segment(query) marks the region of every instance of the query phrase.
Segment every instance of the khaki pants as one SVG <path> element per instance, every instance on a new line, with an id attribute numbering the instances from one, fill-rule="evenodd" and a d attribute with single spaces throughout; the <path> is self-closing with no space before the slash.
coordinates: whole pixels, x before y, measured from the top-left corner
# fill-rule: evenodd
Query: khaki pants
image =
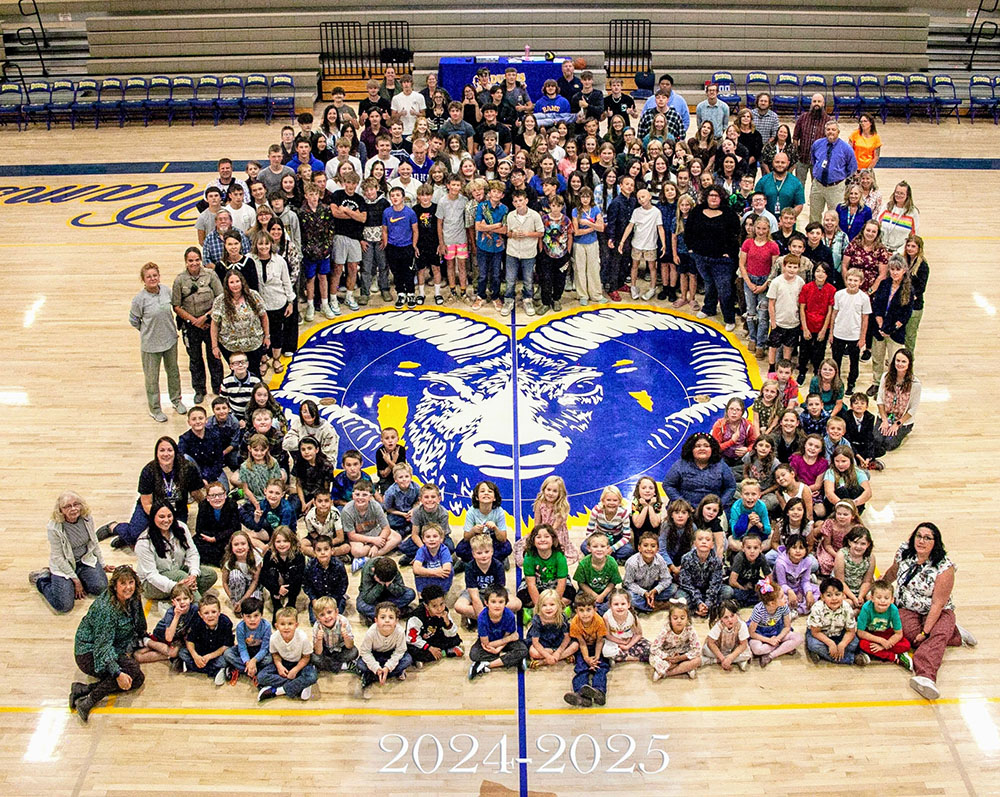
<path id="1" fill-rule="evenodd" d="M 600 276 L 600 257 L 598 241 L 590 244 L 575 244 L 574 249 L 574 271 L 576 292 L 581 303 L 598 300 L 603 300 Z M 651 266 L 655 269 L 655 263 Z"/>
<path id="2" fill-rule="evenodd" d="M 900 349 L 904 348 L 904 344 L 897 343 L 886 335 L 881 341 L 873 338 L 871 346 L 872 362 L 872 372 L 873 384 L 878 385 L 885 371 L 887 361 L 890 367 L 895 355 Z"/>
<path id="3" fill-rule="evenodd" d="M 168 349 L 160 352 L 151 352 L 141 351 L 141 357 L 149 412 L 156 412 L 161 410 L 159 379 L 160 362 L 162 362 L 167 375 L 168 392 L 171 403 L 176 404 L 181 401 L 181 388 L 178 364 L 178 348 L 176 343 Z"/>
<path id="4" fill-rule="evenodd" d="M 812 179 L 810 187 L 810 200 L 809 204 L 810 212 L 810 222 L 821 222 L 823 213 L 828 208 L 834 211 L 838 204 L 842 203 L 845 187 L 845 182 L 841 181 L 830 186 L 823 186 L 818 180 Z"/>

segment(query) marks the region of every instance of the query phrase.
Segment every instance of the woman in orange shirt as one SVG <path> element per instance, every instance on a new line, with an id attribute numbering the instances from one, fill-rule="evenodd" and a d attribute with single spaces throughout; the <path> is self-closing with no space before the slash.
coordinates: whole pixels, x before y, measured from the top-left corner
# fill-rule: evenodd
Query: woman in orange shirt
<path id="1" fill-rule="evenodd" d="M 864 113 L 860 116 L 858 130 L 851 133 L 849 140 L 854 150 L 859 169 L 874 169 L 878 163 L 882 143 L 877 131 L 874 119 L 871 115 Z"/>

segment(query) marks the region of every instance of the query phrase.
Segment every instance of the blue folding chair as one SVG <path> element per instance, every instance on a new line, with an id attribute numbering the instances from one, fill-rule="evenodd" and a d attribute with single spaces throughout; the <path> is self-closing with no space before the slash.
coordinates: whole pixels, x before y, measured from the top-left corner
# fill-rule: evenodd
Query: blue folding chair
<path id="1" fill-rule="evenodd" d="M 859 99 L 859 112 L 870 112 L 878 115 L 884 123 L 887 116 L 887 107 L 881 84 L 877 76 L 871 73 L 864 73 L 857 76 L 857 91 Z"/>
<path id="2" fill-rule="evenodd" d="M 194 96 L 191 101 L 192 119 L 200 113 L 210 113 L 214 124 L 218 125 L 218 101 L 221 84 L 220 77 L 213 75 L 202 75 L 196 83 Z"/>
<path id="3" fill-rule="evenodd" d="M 931 80 L 931 88 L 933 93 L 935 121 L 939 124 L 943 110 L 945 118 L 953 114 L 960 125 L 960 109 L 962 102 L 957 96 L 956 88 L 952 79 L 949 75 L 941 74 L 935 74 Z"/>
<path id="4" fill-rule="evenodd" d="M 171 79 L 165 75 L 155 75 L 149 79 L 148 97 L 145 103 L 144 116 L 144 125 L 148 125 L 149 121 L 160 114 L 166 119 L 169 115 L 169 108 L 171 92 Z"/>
<path id="5" fill-rule="evenodd" d="M 644 101 L 652 96 L 655 83 L 655 76 L 653 72 L 649 70 L 635 72 L 634 79 L 636 89 L 632 92 L 631 96 L 634 101 Z"/>
<path id="6" fill-rule="evenodd" d="M 191 126 L 195 124 L 195 113 L 192 103 L 195 97 L 195 82 L 190 76 L 182 75 L 171 78 L 171 89 L 167 115 L 168 126 L 171 126 L 176 113 L 181 112 L 189 114 Z"/>
<path id="7" fill-rule="evenodd" d="M 925 73 L 911 73 L 906 79 L 906 92 L 910 114 L 915 110 L 923 110 L 929 118 L 934 115 L 936 102 L 929 78 Z M 908 123 L 911 115 L 907 114 Z"/>
<path id="8" fill-rule="evenodd" d="M 834 76 L 832 85 L 834 118 L 838 119 L 841 112 L 854 116 L 859 113 L 861 105 L 861 99 L 858 93 L 858 87 L 852 74 L 841 73 Z"/>
<path id="9" fill-rule="evenodd" d="M 0 87 L 0 124 L 5 126 L 11 122 L 16 124 L 18 131 L 20 131 L 24 122 L 23 109 L 25 99 L 21 85 L 13 82 L 1 82 Z"/>
<path id="10" fill-rule="evenodd" d="M 58 79 L 51 82 L 51 98 L 47 110 L 47 128 L 51 130 L 51 126 L 61 115 L 70 120 L 76 93 L 76 85 L 69 79 Z"/>
<path id="11" fill-rule="evenodd" d="M 244 82 L 243 115 L 244 120 L 252 113 L 260 112 L 261 116 L 266 119 L 268 114 L 270 92 L 267 76 L 258 72 L 247 76 Z"/>
<path id="12" fill-rule="evenodd" d="M 802 101 L 800 78 L 796 73 L 782 72 L 776 78 L 773 89 L 772 102 L 776 113 L 783 108 L 789 110 L 794 114 L 798 113 Z"/>
<path id="13" fill-rule="evenodd" d="M 762 71 L 752 71 L 747 73 L 744 87 L 747 107 L 752 107 L 755 105 L 756 95 L 758 92 L 765 91 L 771 94 L 771 83 L 768 74 Z"/>
<path id="14" fill-rule="evenodd" d="M 26 125 L 36 121 L 36 117 L 44 117 L 47 122 L 49 104 L 51 100 L 51 84 L 47 81 L 32 81 L 27 84 L 27 98 L 22 110 Z"/>
<path id="15" fill-rule="evenodd" d="M 286 74 L 278 74 L 271 77 L 269 102 L 268 123 L 272 119 L 276 111 L 288 111 L 290 120 L 294 120 L 295 114 L 295 105 L 294 82 L 291 76 Z"/>
<path id="16" fill-rule="evenodd" d="M 739 108 L 741 101 L 741 97 L 737 89 L 734 77 L 732 73 L 728 71 L 721 70 L 713 73 L 711 77 L 711 82 L 716 84 L 718 88 L 718 98 L 728 106 L 731 112 L 735 112 Z"/>
<path id="17" fill-rule="evenodd" d="M 975 74 L 970 77 L 969 84 L 970 103 L 969 114 L 970 122 L 974 123 L 976 112 L 980 110 L 992 116 L 996 125 L 998 121 L 998 108 L 998 99 L 995 93 L 993 80 L 989 75 L 981 74 Z"/>
<path id="18" fill-rule="evenodd" d="M 120 119 L 123 125 L 126 120 L 142 118 L 145 127 L 148 125 L 147 105 L 149 98 L 149 81 L 142 77 L 131 77 L 126 80 L 121 107 Z"/>
<path id="19" fill-rule="evenodd" d="M 822 94 L 825 98 L 828 92 L 828 85 L 825 76 L 819 73 L 808 73 L 802 77 L 800 97 L 801 101 L 799 111 L 809 108 L 812 94 Z"/>
<path id="20" fill-rule="evenodd" d="M 241 126 L 245 117 L 243 107 L 245 89 L 243 76 L 228 73 L 221 78 L 219 96 L 217 102 L 217 121 L 222 119 L 227 112 L 233 113 L 238 119 Z"/>
<path id="21" fill-rule="evenodd" d="M 906 78 L 900 73 L 887 73 L 883 78 L 882 88 L 885 110 L 883 116 L 883 122 L 892 112 L 900 113 L 904 116 L 909 123 L 911 111 L 910 102 L 906 88 Z"/>
<path id="22" fill-rule="evenodd" d="M 118 119 L 119 126 L 123 126 L 122 109 L 122 104 L 124 93 L 124 82 L 119 78 L 106 78 L 101 81 L 98 99 L 95 108 L 96 113 L 95 122 L 95 127 L 99 127 L 100 119 L 112 115 Z"/>
<path id="23" fill-rule="evenodd" d="M 77 82 L 75 95 L 70 114 L 71 129 L 75 129 L 77 121 L 89 114 L 93 114 L 95 127 L 99 124 L 97 106 L 101 84 L 95 79 L 85 78 Z"/>

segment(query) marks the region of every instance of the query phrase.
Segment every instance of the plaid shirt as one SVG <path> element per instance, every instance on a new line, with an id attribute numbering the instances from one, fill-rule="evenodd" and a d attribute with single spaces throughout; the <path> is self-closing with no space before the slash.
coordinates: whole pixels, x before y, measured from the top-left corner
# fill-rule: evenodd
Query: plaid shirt
<path id="1" fill-rule="evenodd" d="M 825 125 L 833 119 L 825 111 L 817 118 L 808 110 L 799 116 L 795 124 L 793 135 L 793 141 L 799 154 L 799 161 L 812 165 L 811 150 L 813 143 L 825 136 Z"/>
<path id="2" fill-rule="evenodd" d="M 315 211 L 311 210 L 307 204 L 303 205 L 298 213 L 302 239 L 302 254 L 303 260 L 313 262 L 322 260 L 329 255 L 333 243 L 334 231 L 334 218 L 330 210 L 326 205 L 319 203 Z"/>
<path id="3" fill-rule="evenodd" d="M 206 237 L 203 247 L 203 258 L 205 262 L 214 264 L 222 261 L 225 251 L 223 237 L 218 231 L 214 230 Z M 232 230 L 240 234 L 241 240 L 241 254 L 245 255 L 250 252 L 251 244 L 249 238 L 240 230 L 234 227 Z"/>
<path id="4" fill-rule="evenodd" d="M 684 126 L 679 114 L 674 108 L 668 106 L 665 111 L 661 112 L 654 107 L 644 113 L 640 119 L 639 123 L 637 136 L 641 140 L 649 133 L 656 115 L 661 113 L 665 116 L 667 133 L 675 140 L 682 140 L 684 132 Z"/>
<path id="5" fill-rule="evenodd" d="M 680 568 L 680 585 L 682 590 L 688 594 L 690 603 L 694 605 L 701 603 L 711 606 L 719 604 L 722 585 L 722 565 L 713 548 L 710 552 L 707 559 L 703 561 L 699 558 L 696 550 L 692 549 L 682 556 Z"/>

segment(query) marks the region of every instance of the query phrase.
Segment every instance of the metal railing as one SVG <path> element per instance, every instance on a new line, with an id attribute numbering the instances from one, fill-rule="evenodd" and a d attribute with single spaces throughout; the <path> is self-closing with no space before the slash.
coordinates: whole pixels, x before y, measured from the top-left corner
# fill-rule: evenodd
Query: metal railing
<path id="1" fill-rule="evenodd" d="M 34 16 L 42 36 L 42 43 L 45 48 L 49 47 L 48 37 L 37 6 L 36 0 L 29 0 L 30 4 L 30 9 L 25 11 L 25 0 L 18 0 L 18 7 L 21 14 L 26 17 Z"/>
<path id="2" fill-rule="evenodd" d="M 30 26 L 24 26 L 16 30 L 17 39 L 20 45 L 24 47 L 34 46 L 39 61 L 42 76 L 47 77 L 49 74 L 38 37 L 34 28 Z"/>
<path id="3" fill-rule="evenodd" d="M 992 0 L 992 7 L 986 8 L 988 0 L 980 0 L 976 13 L 966 38 L 967 43 L 972 43 L 974 36 L 978 39 L 981 32 L 981 26 L 977 33 L 977 25 L 979 21 L 979 16 L 984 10 L 988 13 L 996 12 L 1000 4 L 1000 0 Z"/>
<path id="4" fill-rule="evenodd" d="M 370 21 L 367 25 L 369 65 L 370 75 L 381 74 L 387 67 L 392 66 L 398 74 L 410 74 L 413 69 L 413 51 L 410 45 L 410 36 L 409 23 L 405 21 Z"/>
<path id="5" fill-rule="evenodd" d="M 647 71 L 651 68 L 652 59 L 651 44 L 651 21 L 647 19 L 613 19 L 609 21 L 607 49 L 605 53 L 605 68 L 609 77 L 632 77 L 635 73 Z"/>
<path id="6" fill-rule="evenodd" d="M 321 44 L 320 60 L 324 78 L 365 78 L 365 43 L 360 22 L 326 22 L 320 24 Z"/>
<path id="7" fill-rule="evenodd" d="M 998 32 L 998 24 L 990 20 L 983 20 L 980 24 L 976 33 L 975 37 L 966 67 L 968 71 L 972 71 L 975 56 L 981 41 L 989 41 L 995 38 Z M 989 31 L 988 35 L 984 36 L 985 30 Z"/>
<path id="8" fill-rule="evenodd" d="M 24 97 L 27 98 L 28 94 L 27 85 L 23 72 L 19 64 L 8 60 L 0 63 L 0 79 L 5 82 L 12 80 L 8 73 L 13 72 L 17 73 L 17 82 L 21 85 Z"/>

